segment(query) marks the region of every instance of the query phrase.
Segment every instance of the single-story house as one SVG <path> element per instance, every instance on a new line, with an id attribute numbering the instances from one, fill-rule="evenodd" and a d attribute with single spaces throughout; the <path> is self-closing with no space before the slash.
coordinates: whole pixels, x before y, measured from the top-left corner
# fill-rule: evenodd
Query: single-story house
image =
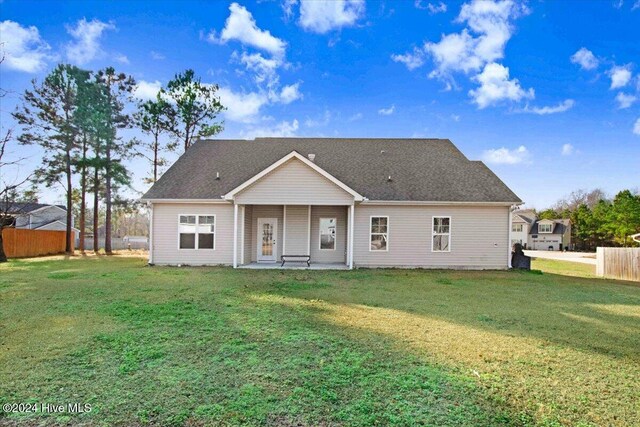
<path id="1" fill-rule="evenodd" d="M 522 202 L 483 162 L 470 160 L 448 139 L 257 138 L 253 140 L 200 140 L 176 161 L 141 199 L 149 204 L 151 213 L 149 263 L 171 265 L 225 265 L 255 267 L 273 265 L 294 255 L 319 267 L 328 265 L 340 268 L 369 267 L 406 267 L 476 269 L 507 269 L 511 253 L 511 211 Z"/>
<path id="2" fill-rule="evenodd" d="M 14 219 L 11 225 L 18 229 L 46 230 L 65 231 L 67 220 L 66 218 L 67 212 L 65 205 L 56 205 L 33 202 L 15 202 L 6 207 L 4 205 L 0 206 L 0 210 L 6 213 Z M 72 227 L 77 237 L 79 230 L 73 227 L 73 219 L 72 218 Z"/>
<path id="3" fill-rule="evenodd" d="M 511 244 L 520 243 L 525 249 L 538 250 L 561 250 L 571 247 L 571 221 L 568 219 L 546 219 L 540 220 L 534 211 L 530 209 L 514 211 L 512 217 L 512 223 Z"/>

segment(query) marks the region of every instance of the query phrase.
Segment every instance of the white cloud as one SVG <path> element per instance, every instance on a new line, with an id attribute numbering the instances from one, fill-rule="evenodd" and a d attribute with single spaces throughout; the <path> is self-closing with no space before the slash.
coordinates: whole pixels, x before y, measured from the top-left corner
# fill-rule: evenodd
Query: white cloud
<path id="1" fill-rule="evenodd" d="M 138 81 L 135 89 L 133 93 L 133 96 L 141 100 L 155 100 L 159 91 L 162 87 L 161 82 L 157 80 L 152 82 L 141 80 Z"/>
<path id="2" fill-rule="evenodd" d="M 51 58 L 49 57 L 50 46 L 41 38 L 37 26 L 24 27 L 15 21 L 6 20 L 0 23 L 0 31 L 2 44 L 1 49 L 6 58 L 2 65 L 14 70 L 30 73 L 34 73 L 43 70 L 46 66 L 46 61 Z"/>
<path id="3" fill-rule="evenodd" d="M 460 115 L 452 114 L 450 115 L 452 116 L 450 116 L 453 121 L 458 122 L 460 121 L 461 117 Z"/>
<path id="4" fill-rule="evenodd" d="M 364 117 L 362 113 L 359 112 L 351 116 L 347 119 L 348 122 L 352 122 L 360 120 Z"/>
<path id="5" fill-rule="evenodd" d="M 615 98 L 618 103 L 618 109 L 624 109 L 628 108 L 633 105 L 636 101 L 637 97 L 633 95 L 629 95 L 622 92 L 619 92 Z"/>
<path id="6" fill-rule="evenodd" d="M 365 9 L 365 5 L 364 0 L 300 0 L 300 16 L 299 23 L 302 28 L 308 31 L 321 34 L 326 33 L 332 30 L 355 25 L 357 21 L 364 15 Z"/>
<path id="7" fill-rule="evenodd" d="M 503 58 L 506 44 L 512 36 L 514 29 L 511 21 L 529 12 L 525 7 L 511 0 L 494 1 L 482 0 L 474 0 L 463 5 L 456 21 L 460 23 L 466 23 L 467 27 L 462 32 L 444 35 L 438 43 L 426 42 L 424 50 L 433 57 L 436 67 L 431 76 L 446 78 L 452 71 L 461 71 L 466 73 L 479 70 L 483 65 Z"/>
<path id="8" fill-rule="evenodd" d="M 277 68 L 281 65 L 281 61 L 278 59 L 264 57 L 259 53 L 249 54 L 243 51 L 239 56 L 237 52 L 232 53 L 232 59 L 236 60 L 245 66 L 249 70 L 253 72 L 256 83 L 260 84 L 266 82 L 269 87 L 277 85 L 279 78 L 276 72 Z"/>
<path id="9" fill-rule="evenodd" d="M 279 95 L 279 102 L 284 104 L 288 104 L 296 100 L 304 98 L 302 94 L 299 90 L 300 82 L 294 84 L 283 87 Z"/>
<path id="10" fill-rule="evenodd" d="M 378 110 L 378 114 L 383 115 L 390 115 L 394 113 L 395 109 L 395 105 L 390 106 L 392 107 L 387 108 L 383 108 Z"/>
<path id="11" fill-rule="evenodd" d="M 164 60 L 165 58 L 165 56 L 163 54 L 152 50 L 150 53 L 151 58 L 154 60 Z"/>
<path id="12" fill-rule="evenodd" d="M 524 98 L 533 98 L 533 90 L 523 91 L 517 80 L 508 80 L 508 69 L 495 62 L 504 58 L 505 46 L 514 33 L 513 20 L 529 13 L 528 8 L 522 3 L 511 0 L 473 0 L 463 4 L 455 21 L 466 25 L 459 33 L 442 34 L 440 41 L 436 42 L 426 41 L 423 46 L 403 55 L 391 55 L 394 61 L 403 63 L 411 70 L 418 68 L 423 64 L 426 57 L 431 57 L 435 67 L 429 74 L 429 78 L 437 78 L 445 82 L 447 91 L 456 86 L 452 73 L 459 72 L 466 74 L 482 72 L 472 79 L 479 82 L 486 81 L 488 82 L 470 93 L 481 108 L 503 99 L 518 100 Z M 504 75 L 503 69 L 507 71 L 507 76 L 497 81 L 488 73 L 500 71 Z"/>
<path id="13" fill-rule="evenodd" d="M 250 12 L 244 7 L 237 3 L 232 3 L 229 8 L 230 14 L 225 23 L 225 26 L 218 37 L 213 30 L 206 38 L 211 42 L 219 43 L 223 44 L 231 40 L 236 40 L 247 46 L 251 46 L 264 51 L 268 52 L 278 59 L 284 57 L 286 47 L 286 43 L 282 40 L 272 35 L 269 31 L 258 28 L 255 20 Z"/>
<path id="14" fill-rule="evenodd" d="M 100 39 L 104 31 L 117 29 L 112 22 L 106 23 L 96 19 L 88 21 L 84 18 L 77 22 L 75 27 L 67 25 L 67 31 L 75 40 L 66 45 L 66 56 L 70 61 L 80 65 L 83 65 L 93 60 L 103 54 L 100 44 Z"/>
<path id="15" fill-rule="evenodd" d="M 491 63 L 486 65 L 483 71 L 473 79 L 480 83 L 480 87 L 474 90 L 470 90 L 469 94 L 480 109 L 496 104 L 503 100 L 518 101 L 522 99 L 529 99 L 534 98 L 534 89 L 524 90 L 520 85 L 518 79 L 509 79 L 509 69 L 500 64 L 495 63 Z"/>
<path id="16" fill-rule="evenodd" d="M 397 62 L 404 63 L 407 68 L 411 70 L 418 68 L 424 64 L 424 55 L 421 49 L 414 48 L 414 53 L 398 54 L 392 54 L 391 57 L 393 61 Z"/>
<path id="17" fill-rule="evenodd" d="M 114 60 L 120 63 L 125 64 L 129 64 L 130 62 L 127 56 L 122 54 L 117 54 L 114 58 Z"/>
<path id="18" fill-rule="evenodd" d="M 633 133 L 637 135 L 640 135 L 640 118 L 638 118 L 634 124 Z"/>
<path id="19" fill-rule="evenodd" d="M 631 79 L 632 75 L 631 70 L 631 63 L 623 66 L 615 66 L 610 69 L 608 73 L 611 79 L 610 89 L 614 89 L 623 87 L 627 85 Z"/>
<path id="20" fill-rule="evenodd" d="M 223 113 L 228 120 L 240 122 L 250 122 L 254 121 L 260 112 L 261 108 L 270 102 L 264 94 L 255 92 L 241 93 L 237 93 L 226 87 L 220 87 L 218 91 L 222 105 L 228 109 Z"/>
<path id="21" fill-rule="evenodd" d="M 527 160 L 529 156 L 529 152 L 525 146 L 523 145 L 514 150 L 510 150 L 504 147 L 497 149 L 486 150 L 483 154 L 483 160 L 488 163 L 499 164 L 507 164 L 512 165 L 521 163 Z"/>
<path id="22" fill-rule="evenodd" d="M 291 122 L 283 121 L 271 127 L 258 127 L 247 129 L 239 133 L 244 139 L 252 139 L 258 137 L 289 137 L 296 136 L 296 133 L 299 127 L 299 123 L 297 119 L 295 119 Z"/>
<path id="23" fill-rule="evenodd" d="M 631 9 L 633 11 L 640 8 L 640 0 L 636 0 Z"/>
<path id="24" fill-rule="evenodd" d="M 568 156 L 574 153 L 575 151 L 575 150 L 572 144 L 567 143 L 562 146 L 561 154 L 564 156 Z"/>
<path id="25" fill-rule="evenodd" d="M 430 14 L 434 14 L 443 13 L 447 11 L 447 5 L 441 1 L 436 4 L 434 3 L 430 3 L 424 4 L 424 0 L 415 0 L 414 5 L 417 9 L 428 10 Z"/>
<path id="26" fill-rule="evenodd" d="M 297 4 L 298 0 L 284 0 L 282 4 L 282 8 L 285 15 L 285 19 L 287 20 L 291 19 L 294 13 L 293 7 Z"/>
<path id="27" fill-rule="evenodd" d="M 575 101 L 571 99 L 567 99 L 554 106 L 534 107 L 530 107 L 526 106 L 523 111 L 529 113 L 544 115 L 560 113 L 565 112 L 572 108 L 575 104 Z"/>
<path id="28" fill-rule="evenodd" d="M 326 126 L 330 123 L 331 119 L 331 113 L 329 110 L 325 110 L 321 118 L 317 119 L 313 119 L 309 118 L 305 121 L 305 126 L 308 127 L 321 127 Z"/>
<path id="29" fill-rule="evenodd" d="M 584 47 L 582 47 L 570 57 L 570 62 L 580 65 L 582 69 L 591 70 L 597 68 L 599 64 L 599 62 L 592 52 Z"/>

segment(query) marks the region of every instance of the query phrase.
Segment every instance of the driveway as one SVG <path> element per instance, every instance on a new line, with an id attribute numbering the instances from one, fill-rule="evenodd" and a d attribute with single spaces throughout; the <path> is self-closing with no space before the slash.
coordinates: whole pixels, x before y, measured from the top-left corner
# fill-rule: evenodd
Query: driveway
<path id="1" fill-rule="evenodd" d="M 596 253 L 570 252 L 551 251 L 529 250 L 524 250 L 525 255 L 536 258 L 541 258 L 559 260 L 582 263 L 587 264 L 596 265 Z"/>

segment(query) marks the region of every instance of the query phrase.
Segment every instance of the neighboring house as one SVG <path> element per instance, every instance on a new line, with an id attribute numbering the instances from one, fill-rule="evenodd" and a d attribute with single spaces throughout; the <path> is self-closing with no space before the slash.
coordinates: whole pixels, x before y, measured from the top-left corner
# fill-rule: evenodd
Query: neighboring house
<path id="1" fill-rule="evenodd" d="M 333 264 L 337 267 L 402 267 L 508 269 L 511 250 L 511 210 L 522 201 L 482 162 L 468 160 L 448 139 L 344 139 L 322 138 L 257 138 L 253 140 L 202 140 L 193 145 L 153 186 L 141 199 L 150 204 L 151 212 L 149 263 L 154 264 L 225 265 L 242 266 L 278 262 L 282 255 L 309 255 L 313 264 Z"/>
<path id="2" fill-rule="evenodd" d="M 525 249 L 536 250 L 563 250 L 571 246 L 571 224 L 569 219 L 539 220 L 533 210 L 518 210 L 513 213 L 512 223 L 511 244 L 520 243 Z"/>
<path id="3" fill-rule="evenodd" d="M 44 230 L 51 230 L 66 231 L 66 207 L 62 205 L 54 205 L 28 202 L 30 203 L 12 203 L 7 213 L 13 216 L 15 228 L 23 229 Z M 77 237 L 79 231 L 74 228 Z"/>

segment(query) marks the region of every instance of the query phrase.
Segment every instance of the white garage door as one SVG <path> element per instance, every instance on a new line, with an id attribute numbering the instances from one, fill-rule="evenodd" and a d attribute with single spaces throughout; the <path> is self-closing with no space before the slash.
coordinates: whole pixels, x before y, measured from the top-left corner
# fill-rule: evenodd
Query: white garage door
<path id="1" fill-rule="evenodd" d="M 560 250 L 560 239 L 532 239 L 532 249 L 537 250 Z"/>

